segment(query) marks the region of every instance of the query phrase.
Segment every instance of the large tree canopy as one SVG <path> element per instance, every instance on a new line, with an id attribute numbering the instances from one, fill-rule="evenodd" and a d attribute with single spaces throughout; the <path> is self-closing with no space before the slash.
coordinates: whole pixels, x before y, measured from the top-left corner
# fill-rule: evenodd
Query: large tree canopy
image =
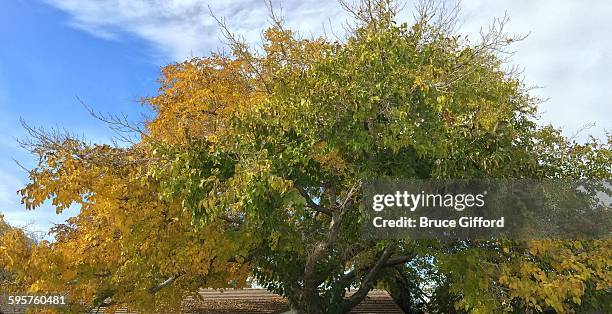
<path id="1" fill-rule="evenodd" d="M 23 144 L 39 157 L 39 166 L 30 172 L 30 183 L 20 192 L 29 210 L 50 199 L 58 212 L 74 205 L 79 214 L 53 229 L 56 241 L 33 244 L 9 232 L 0 239 L 0 263 L 12 276 L 0 285 L 12 291 L 68 292 L 76 311 L 108 301 L 148 312 L 176 309 L 182 300 L 202 287 L 245 287 L 253 281 L 288 298 L 293 308 L 305 313 L 346 312 L 361 301 L 373 287 L 386 288 L 407 311 L 448 312 L 450 308 L 470 312 L 549 310 L 563 312 L 610 306 L 612 241 L 465 241 L 455 242 L 391 240 L 372 240 L 362 235 L 360 210 L 361 183 L 374 178 L 611 178 L 610 142 L 580 144 L 568 139 L 551 126 L 539 127 L 536 119 L 537 101 L 505 61 L 507 46 L 517 39 L 503 33 L 504 20 L 497 20 L 479 41 L 454 33 L 454 11 L 442 11 L 428 4 L 419 8 L 412 24 L 398 22 L 393 2 L 368 0 L 355 7 L 345 5 L 356 21 L 344 39 L 300 38 L 273 15 L 261 48 L 253 50 L 220 23 L 230 42 L 230 53 L 192 59 L 163 67 L 158 94 L 143 101 L 156 112 L 142 130 L 119 119 L 106 119 L 115 129 L 136 131 L 140 139 L 126 146 L 96 145 L 68 136 L 28 127 L 33 139 Z"/>

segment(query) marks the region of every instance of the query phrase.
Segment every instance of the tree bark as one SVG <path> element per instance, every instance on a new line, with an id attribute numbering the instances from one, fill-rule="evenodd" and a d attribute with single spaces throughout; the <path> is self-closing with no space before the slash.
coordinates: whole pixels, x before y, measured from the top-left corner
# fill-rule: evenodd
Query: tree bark
<path id="1" fill-rule="evenodd" d="M 371 268 L 362 281 L 357 291 L 343 302 L 341 307 L 343 312 L 347 312 L 361 302 L 362 302 L 369 292 L 373 287 L 377 276 L 381 269 L 384 268 L 387 262 L 390 258 L 395 248 L 394 245 L 388 245 L 385 249 L 373 267 Z"/>

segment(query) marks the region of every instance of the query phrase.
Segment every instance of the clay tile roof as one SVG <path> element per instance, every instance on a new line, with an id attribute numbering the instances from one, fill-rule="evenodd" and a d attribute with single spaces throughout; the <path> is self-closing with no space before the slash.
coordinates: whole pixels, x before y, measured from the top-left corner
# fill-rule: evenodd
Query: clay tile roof
<path id="1" fill-rule="evenodd" d="M 283 297 L 272 293 L 264 289 L 250 288 L 237 290 L 230 289 L 224 290 L 200 289 L 200 299 L 188 298 L 183 303 L 183 313 L 194 314 L 253 314 L 284 313 L 290 311 L 287 300 Z M 350 313 L 357 314 L 404 314 L 401 308 L 395 304 L 389 294 L 382 290 L 371 290 L 363 302 L 354 308 Z M 119 309 L 114 312 L 116 314 L 133 314 L 137 312 L 129 312 L 125 309 Z M 90 312 L 90 314 L 100 314 L 105 313 L 103 308 L 99 308 Z M 353 291 L 347 294 L 352 295 Z"/>
<path id="2" fill-rule="evenodd" d="M 226 314 L 233 313 L 247 314 L 264 313 L 283 313 L 289 311 L 289 307 L 285 298 L 262 289 L 251 289 L 231 290 L 219 291 L 221 290 L 203 289 L 199 292 L 202 300 L 187 299 L 185 303 L 185 309 L 187 313 L 201 314 L 216 313 Z M 400 314 L 404 313 L 393 301 L 387 292 L 380 290 L 372 290 L 364 301 L 353 309 L 350 313 L 361 314 Z"/>
<path id="3" fill-rule="evenodd" d="M 199 294 L 202 300 L 195 300 L 192 298 L 187 299 L 184 305 L 186 313 L 214 313 L 225 314 L 234 313 L 238 314 L 247 313 L 282 313 L 288 311 L 289 309 L 286 299 L 278 295 L 271 293 L 264 289 L 245 289 L 235 290 L 231 289 L 223 290 L 201 289 Z"/>

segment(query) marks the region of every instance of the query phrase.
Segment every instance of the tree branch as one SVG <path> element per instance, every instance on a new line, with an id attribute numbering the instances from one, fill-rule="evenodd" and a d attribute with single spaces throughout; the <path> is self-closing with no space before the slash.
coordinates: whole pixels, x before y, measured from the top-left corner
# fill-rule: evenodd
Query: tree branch
<path id="1" fill-rule="evenodd" d="M 385 267 L 395 266 L 396 265 L 406 263 L 411 261 L 416 255 L 415 253 L 408 255 L 398 256 L 391 258 L 389 258 L 385 264 Z"/>
<path id="2" fill-rule="evenodd" d="M 340 210 L 344 210 L 350 202 L 353 195 L 356 190 L 361 183 L 362 182 L 356 182 L 356 183 L 352 185 L 345 198 L 345 199 L 340 206 Z"/>
<path id="3" fill-rule="evenodd" d="M 387 264 L 396 246 L 392 245 L 388 245 L 385 249 L 377 261 L 372 268 L 371 268 L 362 281 L 357 291 L 353 295 L 348 298 L 344 300 L 341 307 L 346 311 L 347 311 L 354 307 L 361 302 L 362 302 L 369 292 L 373 287 L 378 274 L 380 270 L 387 266 Z M 392 261 L 400 263 L 400 259 Z"/>
<path id="4" fill-rule="evenodd" d="M 364 272 L 371 268 L 370 266 L 365 266 L 367 267 L 362 267 L 358 269 L 353 269 L 345 274 L 337 281 L 339 286 L 344 287 L 349 287 L 355 279 L 357 272 Z M 417 255 L 413 253 L 414 254 L 393 257 L 388 259 L 384 265 L 384 267 L 390 267 L 409 262 Z"/>
<path id="5" fill-rule="evenodd" d="M 329 209 L 320 205 L 315 203 L 311 198 L 307 191 L 302 187 L 298 185 L 294 185 L 298 191 L 305 199 L 307 203 L 307 206 L 317 211 L 325 214 L 329 216 L 332 216 L 332 211 Z"/>
<path id="6" fill-rule="evenodd" d="M 171 284 L 183 274 L 179 274 L 170 277 L 158 285 L 149 289 L 148 292 L 151 294 L 155 294 L 165 287 Z"/>
<path id="7" fill-rule="evenodd" d="M 304 269 L 304 283 L 302 297 L 305 302 L 314 300 L 317 295 L 317 289 L 321 281 L 320 280 L 317 275 L 316 270 L 317 263 L 323 258 L 323 256 L 328 249 L 337 239 L 343 216 L 343 211 L 336 210 L 330 213 L 332 216 L 329 228 L 329 232 L 327 238 L 323 241 L 316 244 L 311 254 L 307 257 Z"/>
<path id="8" fill-rule="evenodd" d="M 245 42 L 244 38 L 239 37 L 230 30 L 224 19 L 216 16 L 213 12 L 211 7 L 209 6 L 210 15 L 217 23 L 225 39 L 229 41 L 230 48 L 231 48 L 235 57 L 243 59 L 248 65 L 253 73 L 258 79 L 265 89 L 266 93 L 270 94 L 272 90 L 265 78 L 258 64 L 256 64 L 257 58 L 249 50 L 248 46 Z"/>

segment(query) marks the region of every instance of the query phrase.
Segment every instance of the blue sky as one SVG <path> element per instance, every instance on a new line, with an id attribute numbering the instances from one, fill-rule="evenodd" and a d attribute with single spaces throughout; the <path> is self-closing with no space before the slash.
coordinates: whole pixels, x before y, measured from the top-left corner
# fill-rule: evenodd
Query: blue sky
<path id="1" fill-rule="evenodd" d="M 24 138 L 24 133 L 19 123 L 20 117 L 32 125 L 65 128 L 85 136 L 92 141 L 108 141 L 112 134 L 101 123 L 92 119 L 76 99 L 76 95 L 98 110 L 112 112 L 125 112 L 136 118 L 143 109 L 137 101 L 141 97 L 155 92 L 159 66 L 150 58 L 155 49 L 148 42 L 127 33 L 117 40 L 105 40 L 70 26 L 65 22 L 70 18 L 64 11 L 36 1 L 3 1 L 0 5 L 0 122 L 0 210 L 10 222 L 19 225 L 34 224 L 33 229 L 45 229 L 52 222 L 60 222 L 66 217 L 57 217 L 49 206 L 32 212 L 26 212 L 20 203 L 15 191 L 26 183 L 27 175 L 14 163 L 13 158 L 28 166 L 34 166 L 34 159 L 18 146 L 15 137 Z"/>
<path id="2" fill-rule="evenodd" d="M 15 165 L 13 158 L 31 167 L 35 161 L 19 148 L 14 138 L 25 136 L 19 124 L 19 117 L 36 126 L 65 128 L 98 142 L 109 141 L 112 134 L 103 124 L 91 118 L 76 100 L 76 95 L 98 111 L 127 114 L 137 120 L 143 109 L 137 101 L 140 97 L 155 94 L 159 66 L 193 56 L 200 56 L 222 47 L 214 20 L 209 16 L 209 6 L 218 16 L 225 17 L 230 27 L 253 43 L 258 41 L 260 32 L 266 26 L 266 9 L 264 0 L 171 0 L 16 0 L 0 2 L 0 210 L 13 225 L 30 225 L 30 230 L 46 230 L 51 224 L 63 221 L 70 212 L 58 217 L 49 205 L 28 213 L 20 203 L 15 191 L 27 183 L 27 175 Z M 504 1 L 464 0 L 462 4 L 461 29 L 475 38 L 480 27 L 486 27 L 495 16 L 503 16 L 506 11 L 511 19 L 507 29 L 511 32 L 522 33 L 531 32 L 530 38 L 514 46 L 517 51 L 511 62 L 525 67 L 524 75 L 527 83 L 544 87 L 533 92 L 550 100 L 541 106 L 542 122 L 564 127 L 566 135 L 571 135 L 587 123 L 594 122 L 595 126 L 586 132 L 603 140 L 612 123 L 612 42 L 608 39 L 612 31 L 612 1 L 590 1 L 588 6 L 572 0 Z M 320 34 L 325 30 L 341 34 L 346 15 L 335 1 L 298 0 L 273 1 L 282 11 L 289 27 L 305 35 Z M 412 5 L 408 3 L 402 16 L 409 18 Z"/>

